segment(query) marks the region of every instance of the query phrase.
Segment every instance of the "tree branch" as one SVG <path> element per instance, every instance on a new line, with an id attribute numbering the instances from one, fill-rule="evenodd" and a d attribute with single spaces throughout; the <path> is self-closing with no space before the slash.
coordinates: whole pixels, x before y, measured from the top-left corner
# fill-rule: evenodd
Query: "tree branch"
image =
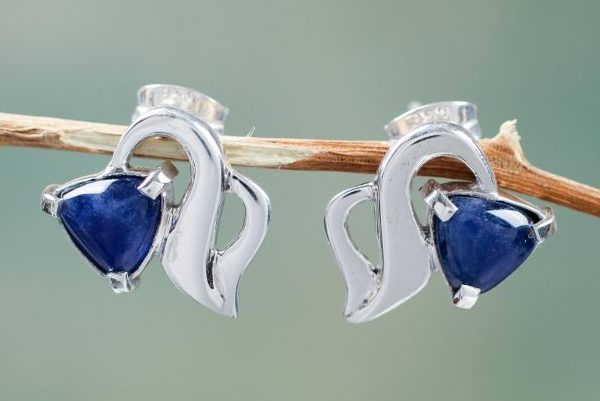
<path id="1" fill-rule="evenodd" d="M 222 141 L 228 162 L 234 165 L 292 170 L 353 172 L 358 173 L 375 173 L 389 146 L 388 142 L 376 141 L 345 141 L 223 136 Z M 533 166 L 527 161 L 521 147 L 515 121 L 507 121 L 501 126 L 500 131 L 493 139 L 481 139 L 480 144 L 490 163 L 502 188 L 528 195 L 586 213 L 600 217 L 600 190 L 544 171 Z M 102 154 L 111 154 L 125 130 L 124 126 L 50 118 L 0 113 L 0 146 L 15 146 L 65 150 Z M 164 138 L 152 138 L 141 144 L 135 151 L 136 156 L 178 160 L 187 160 L 185 153 L 176 142 Z M 453 159 L 441 158 L 430 162 L 421 170 L 420 175 L 460 179 L 472 179 L 470 171 L 461 163 Z"/>

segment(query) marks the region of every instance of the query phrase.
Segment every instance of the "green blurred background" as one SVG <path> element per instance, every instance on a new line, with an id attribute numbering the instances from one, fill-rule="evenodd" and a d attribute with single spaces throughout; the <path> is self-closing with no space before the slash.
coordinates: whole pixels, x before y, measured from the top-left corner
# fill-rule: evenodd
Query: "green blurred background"
<path id="1" fill-rule="evenodd" d="M 0 149 L 0 172 L 4 187 L 0 222 L 0 399 L 5 400 L 379 400 L 417 399 L 428 400 L 597 400 L 600 395 L 598 339 L 600 335 L 598 240 L 600 220 L 557 206 L 560 232 L 511 277 L 467 313 L 450 306 L 448 290 L 438 274 L 416 298 L 374 322 L 358 326 L 346 324 L 341 314 L 346 289 L 324 238 L 322 217 L 325 206 L 334 193 L 371 177 L 347 174 L 283 172 L 245 169 L 271 196 L 274 216 L 268 238 L 240 284 L 241 316 L 235 321 L 215 315 L 178 292 L 154 260 L 135 293 L 118 297 L 82 260 L 56 223 L 38 209 L 39 196 L 44 186 L 101 170 L 108 157 L 44 150 L 5 148 Z M 0 4 L 0 111 L 126 124 L 133 109 L 137 87 L 147 83 L 173 82 L 202 90 L 231 107 L 227 132 L 243 135 L 256 126 L 255 136 L 343 139 L 385 139 L 382 126 L 404 110 L 409 101 L 467 100 L 478 104 L 485 135 L 492 136 L 503 121 L 517 117 L 527 155 L 538 167 L 600 187 L 597 119 L 600 88 L 600 2 L 467 1 L 312 1 L 294 2 L 262 1 L 86 1 L 36 2 L 3 0 Z M 352 221 L 360 243 L 373 251 L 371 211 L 363 206 Z M 235 233 L 242 216 L 239 202 L 227 202 L 223 236 Z"/>

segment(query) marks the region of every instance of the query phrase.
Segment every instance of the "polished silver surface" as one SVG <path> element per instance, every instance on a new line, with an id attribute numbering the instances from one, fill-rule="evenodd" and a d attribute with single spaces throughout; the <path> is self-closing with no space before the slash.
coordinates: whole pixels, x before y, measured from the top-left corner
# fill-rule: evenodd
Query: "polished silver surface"
<path id="1" fill-rule="evenodd" d="M 227 192 L 236 194 L 243 202 L 245 209 L 245 221 L 242 228 L 237 237 L 222 250 L 215 250 L 212 266 L 213 270 L 212 274 L 215 287 L 221 295 L 216 301 L 220 311 L 232 316 L 237 314 L 237 289 L 240 277 L 256 253 L 266 235 L 270 216 L 270 207 L 268 195 L 257 185 L 233 170 L 229 176 Z"/>
<path id="2" fill-rule="evenodd" d="M 237 316 L 237 289 L 239 280 L 264 238 L 270 214 L 269 200 L 266 194 L 251 181 L 229 168 L 225 163 L 220 142 L 207 123 L 184 111 L 169 107 L 158 107 L 141 116 L 123 137 L 109 165 L 109 170 L 128 171 L 128 158 L 138 143 L 144 139 L 157 134 L 175 139 L 184 147 L 191 165 L 191 182 L 180 204 L 172 207 L 174 225 L 167 234 L 161 256 L 163 267 L 175 285 L 198 302 L 219 313 L 229 316 Z M 246 209 L 245 223 L 239 236 L 224 250 L 215 249 L 216 234 L 225 192 L 231 192 L 240 197 Z"/>
<path id="3" fill-rule="evenodd" d="M 98 174 L 81 178 L 63 185 L 49 187 L 42 196 L 42 209 L 55 216 L 63 192 L 83 182 L 124 175 L 136 175 L 146 177 L 138 189 L 151 198 L 162 196 L 163 214 L 152 248 L 139 268 L 130 274 L 105 274 L 115 292 L 128 292 L 134 288 L 139 275 L 154 253 L 159 255 L 166 273 L 176 286 L 195 300 L 216 312 L 233 317 L 237 315 L 237 290 L 240 278 L 261 244 L 266 234 L 270 213 L 269 198 L 258 186 L 226 165 L 218 133 L 214 127 L 227 116 L 226 109 L 217 102 L 194 91 L 186 89 L 189 101 L 182 103 L 196 115 L 172 106 L 160 106 L 163 100 L 167 103 L 177 105 L 183 88 L 166 86 L 152 86 L 142 88 L 140 96 L 143 104 L 136 112 L 137 118 L 122 137 L 107 168 Z M 178 171 L 168 162 L 153 171 L 131 167 L 128 162 L 136 146 L 144 139 L 158 135 L 171 138 L 179 142 L 187 153 L 191 166 L 190 183 L 179 204 L 174 202 L 172 181 Z M 224 197 L 226 193 L 233 193 L 241 199 L 245 207 L 245 222 L 239 234 L 224 250 L 217 249 L 215 242 Z"/>
<path id="4" fill-rule="evenodd" d="M 470 167 L 476 178 L 479 186 L 489 191 L 496 191 L 495 178 L 482 152 L 465 129 L 453 123 L 434 123 L 420 126 L 409 135 L 398 139 L 391 147 L 381 164 L 375 180 L 365 186 L 372 185 L 374 197 L 358 190 L 366 185 L 348 190 L 334 198 L 327 209 L 325 219 L 327 232 L 331 247 L 346 280 L 349 293 L 345 316 L 349 322 L 358 323 L 372 320 L 411 298 L 427 284 L 432 270 L 431 252 L 427 230 L 418 220 L 413 209 L 411 194 L 413 177 L 426 162 L 440 156 L 458 157 Z M 349 236 L 346 225 L 348 215 L 352 207 L 359 202 L 368 199 L 373 200 L 376 212 L 376 225 L 381 254 L 381 265 L 374 267 L 359 251 L 348 245 Z"/>
<path id="5" fill-rule="evenodd" d="M 350 237 L 347 221 L 352 208 L 363 201 L 374 201 L 375 197 L 373 182 L 345 190 L 332 199 L 326 210 L 325 217 L 325 226 L 326 234 L 339 264 L 347 286 L 347 298 L 344 313 L 347 319 L 351 320 L 355 319 L 354 314 L 362 307 L 370 302 L 377 293 L 381 279 L 381 271 L 372 264 L 365 255 L 360 252 Z"/>
<path id="6" fill-rule="evenodd" d="M 550 214 L 540 210 L 515 197 L 499 193 L 494 173 L 475 139 L 480 133 L 475 106 L 465 102 L 443 102 L 419 107 L 393 120 L 386 128 L 394 142 L 385 156 L 373 181 L 347 190 L 334 197 L 325 211 L 325 228 L 331 248 L 345 278 L 348 291 L 345 313 L 347 320 L 354 323 L 366 322 L 378 317 L 409 299 L 421 290 L 427 284 L 432 271 L 440 270 L 436 249 L 433 243 L 432 222 L 433 214 L 445 221 L 451 219 L 457 208 L 450 200 L 450 194 L 462 193 L 491 198 L 515 204 L 530 211 L 541 220 L 554 217 Z M 422 166 L 432 159 L 442 156 L 456 158 L 469 167 L 476 180 L 472 183 L 449 183 L 441 185 L 431 180 L 422 189 L 423 200 L 428 207 L 427 222 L 420 222 L 413 206 L 412 191 L 413 179 Z M 375 207 L 377 237 L 380 250 L 381 262 L 377 267 L 358 250 L 351 240 L 347 224 L 349 215 L 353 207 L 363 201 L 371 201 Z M 474 300 L 473 290 L 465 289 L 465 301 L 461 300 L 462 293 L 458 294 L 458 306 L 467 305 Z M 543 226 L 555 227 L 553 222 Z M 540 228 L 540 232 L 553 231 Z"/>

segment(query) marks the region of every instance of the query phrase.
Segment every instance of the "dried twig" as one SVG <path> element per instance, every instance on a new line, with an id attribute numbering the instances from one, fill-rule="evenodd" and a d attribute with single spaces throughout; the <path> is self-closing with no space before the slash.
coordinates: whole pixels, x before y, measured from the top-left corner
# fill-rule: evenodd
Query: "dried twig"
<path id="1" fill-rule="evenodd" d="M 374 173 L 389 146 L 387 142 L 375 141 L 344 141 L 223 136 L 222 140 L 228 161 L 234 165 L 308 171 L 335 171 L 365 173 Z M 519 142 L 520 138 L 516 130 L 515 121 L 508 121 L 501 126 L 499 134 L 491 139 L 482 139 L 480 143 L 492 166 L 501 187 L 528 195 L 600 217 L 600 190 L 541 170 L 531 165 L 525 158 Z M 106 154 L 112 153 L 125 129 L 124 126 L 0 113 L 0 145 L 44 148 Z M 137 156 L 179 160 L 186 160 L 185 153 L 176 142 L 162 138 L 153 138 L 140 145 L 136 152 Z M 463 179 L 471 178 L 470 172 L 460 163 L 451 159 L 442 158 L 428 163 L 421 171 L 421 175 Z"/>

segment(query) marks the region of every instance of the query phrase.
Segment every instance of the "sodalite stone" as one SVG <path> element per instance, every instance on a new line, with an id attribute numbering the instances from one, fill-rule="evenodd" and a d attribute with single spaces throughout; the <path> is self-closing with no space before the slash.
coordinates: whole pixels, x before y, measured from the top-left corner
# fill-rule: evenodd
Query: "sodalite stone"
<path id="1" fill-rule="evenodd" d="M 468 196 L 457 195 L 449 197 L 459 210 L 446 223 L 434 216 L 434 237 L 438 255 L 442 269 L 451 287 L 456 290 L 463 284 L 479 288 L 482 293 L 492 289 L 506 278 L 525 261 L 537 245 L 532 232 L 533 219 L 525 212 L 506 203 Z"/>
<path id="2" fill-rule="evenodd" d="M 103 273 L 114 272 L 134 272 L 141 264 L 150 250 L 161 219 L 161 197 L 153 200 L 138 191 L 137 186 L 143 181 L 142 177 L 127 176 L 106 179 L 85 183 L 63 194 L 57 213 L 71 239 L 85 256 Z"/>

